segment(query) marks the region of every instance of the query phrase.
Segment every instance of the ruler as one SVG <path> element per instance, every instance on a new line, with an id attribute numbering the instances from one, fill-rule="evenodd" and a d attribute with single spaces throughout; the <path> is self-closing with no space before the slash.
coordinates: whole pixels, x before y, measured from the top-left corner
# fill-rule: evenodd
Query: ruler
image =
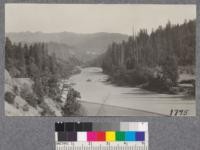
<path id="1" fill-rule="evenodd" d="M 109 122 L 104 123 L 92 122 L 57 122 L 55 125 L 55 140 L 56 150 L 148 150 L 148 135 L 148 123 L 146 122 Z"/>

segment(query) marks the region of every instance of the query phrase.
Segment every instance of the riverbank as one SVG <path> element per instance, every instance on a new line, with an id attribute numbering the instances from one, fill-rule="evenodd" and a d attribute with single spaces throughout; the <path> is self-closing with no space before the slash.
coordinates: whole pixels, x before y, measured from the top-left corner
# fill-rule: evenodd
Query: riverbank
<path id="1" fill-rule="evenodd" d="M 140 88 L 136 88 L 124 86 L 122 87 L 114 85 L 110 83 L 106 82 L 109 75 L 103 74 L 102 69 L 97 67 L 89 67 L 87 68 L 82 68 L 81 73 L 70 77 L 68 81 L 72 86 L 75 90 L 79 91 L 81 95 L 80 101 L 86 102 L 90 103 L 101 104 L 105 106 L 109 106 L 118 107 L 129 110 L 129 109 L 134 110 L 144 111 L 151 112 L 150 114 L 147 114 L 147 116 L 151 116 L 153 112 L 154 113 L 164 115 L 170 115 L 170 111 L 173 109 L 189 109 L 187 116 L 194 116 L 196 113 L 196 106 L 194 100 L 189 100 L 184 98 L 184 95 L 180 94 L 173 94 L 175 95 L 167 94 L 161 94 L 154 92 L 145 90 Z M 125 114 L 128 116 L 133 116 L 135 115 L 134 111 L 129 111 L 128 113 L 124 113 L 119 110 L 119 113 L 115 112 L 105 111 L 104 116 L 120 116 Z M 88 110 L 87 116 L 92 116 L 95 114 L 92 111 L 96 105 L 89 105 L 85 108 Z M 137 112 L 142 113 L 143 112 Z"/>
<path id="2" fill-rule="evenodd" d="M 123 107 L 108 105 L 95 103 L 83 101 L 80 101 L 82 112 L 81 116 L 166 116 L 164 115 L 141 110 L 127 108 Z"/>
<path id="3" fill-rule="evenodd" d="M 150 68 L 140 68 L 136 69 L 128 70 L 122 68 L 116 69 L 115 73 L 103 70 L 103 73 L 107 74 L 109 76 L 106 82 L 108 82 L 114 85 L 124 87 L 124 86 L 141 88 L 149 91 L 156 92 L 162 94 L 180 94 L 185 95 L 185 98 L 188 99 L 194 100 L 195 98 L 195 76 L 194 69 L 193 71 L 194 66 L 189 66 L 190 71 L 188 71 L 188 68 L 182 67 L 177 74 L 177 81 L 173 83 L 169 78 L 165 77 L 162 71 L 158 68 L 148 69 Z"/>

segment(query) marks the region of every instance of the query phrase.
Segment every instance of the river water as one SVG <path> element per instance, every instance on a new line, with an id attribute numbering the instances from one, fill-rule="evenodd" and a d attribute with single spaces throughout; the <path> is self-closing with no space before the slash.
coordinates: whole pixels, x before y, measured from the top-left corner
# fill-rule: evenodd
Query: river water
<path id="1" fill-rule="evenodd" d="M 124 87 L 114 85 L 106 82 L 108 76 L 102 73 L 102 69 L 95 67 L 89 67 L 87 68 L 82 68 L 80 74 L 73 75 L 68 81 L 73 84 L 73 88 L 80 92 L 81 96 L 80 100 L 85 110 L 85 115 L 90 116 L 146 116 L 165 115 L 169 115 L 172 108 L 173 109 L 179 109 L 188 110 L 188 116 L 194 116 L 196 112 L 195 100 L 189 100 L 185 99 L 183 95 L 179 95 L 161 94 L 155 92 L 151 92 L 143 89 L 131 87 Z"/>

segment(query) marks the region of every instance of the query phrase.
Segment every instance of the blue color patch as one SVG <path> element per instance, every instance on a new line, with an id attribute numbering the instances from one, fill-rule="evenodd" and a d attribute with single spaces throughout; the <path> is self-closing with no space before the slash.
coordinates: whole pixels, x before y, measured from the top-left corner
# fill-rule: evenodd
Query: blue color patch
<path id="1" fill-rule="evenodd" d="M 136 132 L 136 141 L 145 141 L 145 133 L 143 132 Z"/>
<path id="2" fill-rule="evenodd" d="M 136 132 L 131 131 L 127 131 L 126 133 L 125 131 L 125 141 L 136 141 Z"/>

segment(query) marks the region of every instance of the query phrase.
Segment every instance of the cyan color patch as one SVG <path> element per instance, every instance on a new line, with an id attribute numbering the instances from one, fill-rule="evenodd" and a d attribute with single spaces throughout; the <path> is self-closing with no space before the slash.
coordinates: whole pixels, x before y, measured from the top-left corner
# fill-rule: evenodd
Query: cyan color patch
<path id="1" fill-rule="evenodd" d="M 129 132 L 125 132 L 125 141 L 136 141 L 136 132 L 132 131 L 127 131 Z"/>

